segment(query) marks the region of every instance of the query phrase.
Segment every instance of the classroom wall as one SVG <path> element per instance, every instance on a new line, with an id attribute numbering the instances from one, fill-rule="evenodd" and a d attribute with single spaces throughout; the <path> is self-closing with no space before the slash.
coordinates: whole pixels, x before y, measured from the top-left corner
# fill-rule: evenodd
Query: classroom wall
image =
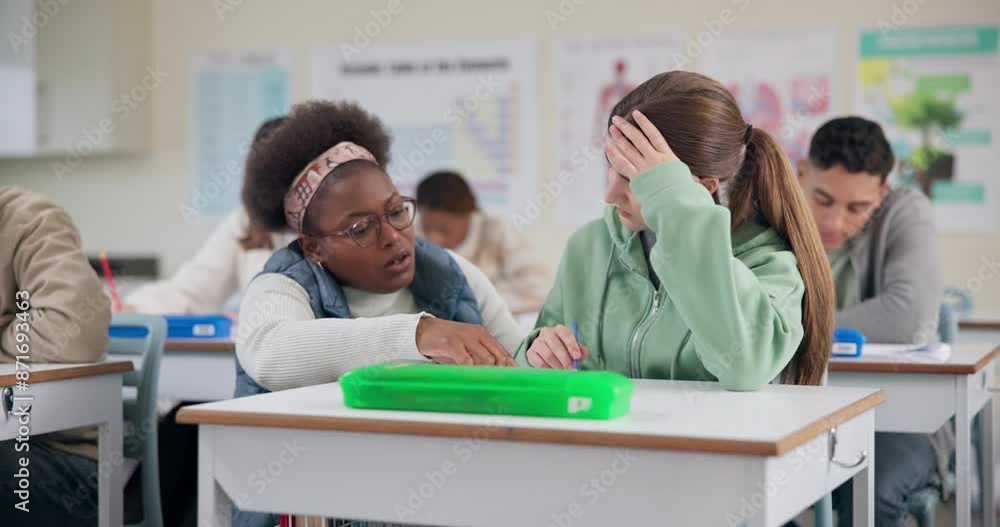
<path id="1" fill-rule="evenodd" d="M 70 174 L 58 178 L 51 167 L 53 159 L 0 160 L 0 183 L 24 186 L 46 193 L 69 210 L 77 220 L 89 252 L 102 248 L 117 254 L 153 253 L 161 257 L 164 271 L 171 272 L 206 239 L 213 223 L 186 223 L 177 206 L 190 202 L 193 182 L 189 157 L 189 59 L 200 51 L 214 49 L 288 48 L 294 50 L 293 93 L 297 101 L 309 95 L 308 55 L 311 47 L 335 47 L 353 37 L 355 29 L 372 20 L 371 10 L 385 9 L 389 0 L 334 2 L 322 0 L 267 1 L 258 0 L 134 0 L 149 2 L 149 20 L 134 20 L 136 27 L 149 27 L 150 63 L 167 74 L 143 104 L 150 108 L 148 153 L 140 156 L 89 156 Z M 576 10 L 553 30 L 544 13 L 558 9 L 561 0 L 506 0 L 493 2 L 460 0 L 402 0 L 403 10 L 387 24 L 377 41 L 438 40 L 489 38 L 538 38 L 544 42 L 542 85 L 542 172 L 550 176 L 555 157 L 555 39 L 566 36 L 647 34 L 668 30 L 699 32 L 735 0 L 697 0 L 666 2 L 643 0 L 562 0 Z M 750 5 L 725 31 L 763 30 L 810 27 L 837 27 L 841 38 L 840 111 L 847 111 L 853 82 L 856 29 L 892 20 L 893 12 L 911 11 L 903 23 L 916 25 L 1000 22 L 1000 2 L 993 0 L 847 0 L 832 2 L 797 0 L 739 0 Z M 938 236 L 948 284 L 963 285 L 983 269 L 991 269 L 983 262 L 1000 259 L 1000 234 L 951 234 Z M 539 252 L 555 266 L 571 229 L 556 224 L 552 207 L 527 231 Z M 980 310 L 1000 312 L 1000 276 L 984 282 L 976 296 Z M 70 31 L 63 35 L 65 46 L 79 45 Z M 767 68 L 769 58 L 759 57 L 761 68 Z M 87 4 L 81 2 L 68 4 L 78 9 Z M 217 14 L 219 6 L 233 7 Z"/>

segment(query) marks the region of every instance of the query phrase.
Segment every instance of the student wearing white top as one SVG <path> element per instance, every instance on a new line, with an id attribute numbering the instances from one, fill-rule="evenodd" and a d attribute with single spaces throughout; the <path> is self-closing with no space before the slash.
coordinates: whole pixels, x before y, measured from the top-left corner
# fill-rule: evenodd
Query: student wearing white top
<path id="1" fill-rule="evenodd" d="M 193 258 L 185 262 L 172 277 L 142 286 L 126 297 L 124 309 L 130 311 L 176 314 L 208 314 L 221 312 L 230 297 L 245 290 L 250 281 L 263 269 L 264 264 L 274 251 L 283 247 L 296 237 L 286 229 L 268 231 L 255 226 L 250 221 L 243 206 L 229 214 L 215 229 Z M 256 132 L 251 149 L 255 149 L 269 142 L 274 132 L 284 121 L 286 117 L 277 117 L 264 122 Z M 245 183 L 252 178 L 245 178 L 243 192 L 252 192 Z"/>
<path id="2" fill-rule="evenodd" d="M 313 101 L 296 105 L 269 145 L 250 154 L 247 173 L 256 192 L 244 198 L 251 220 L 271 231 L 286 224 L 299 235 L 295 242 L 271 256 L 262 274 L 252 280 L 242 302 L 237 342 L 237 397 L 334 381 L 353 368 L 396 360 L 428 361 L 459 364 L 516 365 L 507 351 L 518 344 L 521 332 L 505 304 L 487 278 L 467 260 L 413 235 L 414 200 L 401 196 L 386 172 L 390 140 L 379 119 L 353 104 Z M 243 526 L 275 525 L 274 516 L 236 511 L 232 523 Z"/>
<path id="3" fill-rule="evenodd" d="M 418 234 L 443 247 L 455 251 L 481 269 L 492 282 L 515 314 L 538 313 L 552 284 L 552 272 L 533 250 L 527 239 L 508 221 L 501 217 L 481 211 L 471 187 L 459 173 L 448 171 L 438 171 L 421 180 L 416 189 L 416 198 L 419 211 Z"/>
<path id="4" fill-rule="evenodd" d="M 183 264 L 174 275 L 164 280 L 144 285 L 127 296 L 125 300 L 125 310 L 150 313 L 187 314 L 208 314 L 221 312 L 228 299 L 234 294 L 245 290 L 250 282 L 263 268 L 264 264 L 274 251 L 286 245 L 295 237 L 289 233 L 265 233 L 265 243 L 254 246 L 246 243 L 250 227 L 246 211 L 242 206 L 228 215 L 216 228 L 194 256 Z"/>
<path id="5" fill-rule="evenodd" d="M 228 299 L 243 292 L 254 276 L 260 273 L 271 254 L 294 239 L 294 235 L 283 229 L 268 231 L 251 223 L 243 206 L 229 214 L 216 228 L 194 256 L 183 264 L 172 277 L 140 287 L 125 298 L 124 310 L 151 313 L 178 314 L 212 314 L 224 311 Z M 187 513 L 196 506 L 190 490 L 197 483 L 197 431 L 195 427 L 176 423 L 175 416 L 180 407 L 192 403 L 159 400 L 161 416 L 157 434 L 161 458 L 175 461 L 160 466 L 160 483 L 165 525 L 180 524 Z M 134 476 L 126 488 L 126 524 L 141 518 L 141 508 L 134 506 L 140 504 L 138 479 Z M 256 132 L 251 145 L 251 151 L 269 142 L 274 132 L 284 121 L 286 117 L 277 117 L 264 122 Z M 253 178 L 244 178 L 243 193 L 251 191 L 246 182 Z"/>

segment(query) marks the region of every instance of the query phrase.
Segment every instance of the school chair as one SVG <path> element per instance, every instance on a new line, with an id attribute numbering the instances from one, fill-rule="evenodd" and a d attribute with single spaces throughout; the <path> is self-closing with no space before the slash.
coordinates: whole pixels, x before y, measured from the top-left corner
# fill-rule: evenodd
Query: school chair
<path id="1" fill-rule="evenodd" d="M 919 527 L 935 527 L 937 508 L 944 490 L 946 495 L 953 495 L 956 490 L 956 476 L 953 471 L 949 471 L 944 481 L 938 481 L 931 485 L 914 493 L 911 497 L 908 509 L 909 513 L 916 520 Z M 941 343 L 953 344 L 957 339 L 959 329 L 957 317 L 952 307 L 944 303 L 939 310 L 939 336 Z M 973 444 L 974 452 L 980 452 L 979 434 L 974 431 L 979 424 L 977 417 L 974 423 L 973 438 Z"/>
<path id="2" fill-rule="evenodd" d="M 140 523 L 130 525 L 134 527 L 163 527 L 160 493 L 158 457 L 156 397 L 158 392 L 159 371 L 167 329 L 167 322 L 162 316 L 130 313 L 117 313 L 112 316 L 111 326 L 114 330 L 110 343 L 109 353 L 120 355 L 138 355 L 142 359 L 135 369 L 125 375 L 123 385 L 136 388 L 136 396 L 125 399 L 123 411 L 125 435 L 123 442 L 124 457 L 132 463 L 132 468 L 141 464 L 143 519 Z"/>

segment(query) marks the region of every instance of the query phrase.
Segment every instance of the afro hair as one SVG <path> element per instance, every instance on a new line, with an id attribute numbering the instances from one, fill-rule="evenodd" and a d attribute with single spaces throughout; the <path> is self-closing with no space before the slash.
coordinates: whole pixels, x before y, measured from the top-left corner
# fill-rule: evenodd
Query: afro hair
<path id="1" fill-rule="evenodd" d="M 354 103 L 313 100 L 295 105 L 286 120 L 270 131 L 269 141 L 255 144 L 248 155 L 242 199 L 252 223 L 263 229 L 277 231 L 285 229 L 284 198 L 295 177 L 314 159 L 333 146 L 344 141 L 351 141 L 369 150 L 383 169 L 388 164 L 391 139 L 380 119 Z"/>
<path id="2" fill-rule="evenodd" d="M 275 131 L 288 120 L 287 116 L 277 116 L 264 121 L 259 127 L 254 136 L 251 148 L 255 148 L 270 141 Z"/>

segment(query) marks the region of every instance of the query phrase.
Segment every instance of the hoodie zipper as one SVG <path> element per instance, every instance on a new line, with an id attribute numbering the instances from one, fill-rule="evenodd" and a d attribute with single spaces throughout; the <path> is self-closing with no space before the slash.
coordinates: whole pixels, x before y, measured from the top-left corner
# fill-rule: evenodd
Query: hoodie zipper
<path id="1" fill-rule="evenodd" d="M 658 310 L 660 302 L 661 294 L 659 289 L 655 289 L 653 295 L 652 305 L 643 318 L 633 331 L 627 350 L 627 360 L 629 377 L 636 378 L 641 378 L 640 349 L 643 338 L 654 318 Z"/>

